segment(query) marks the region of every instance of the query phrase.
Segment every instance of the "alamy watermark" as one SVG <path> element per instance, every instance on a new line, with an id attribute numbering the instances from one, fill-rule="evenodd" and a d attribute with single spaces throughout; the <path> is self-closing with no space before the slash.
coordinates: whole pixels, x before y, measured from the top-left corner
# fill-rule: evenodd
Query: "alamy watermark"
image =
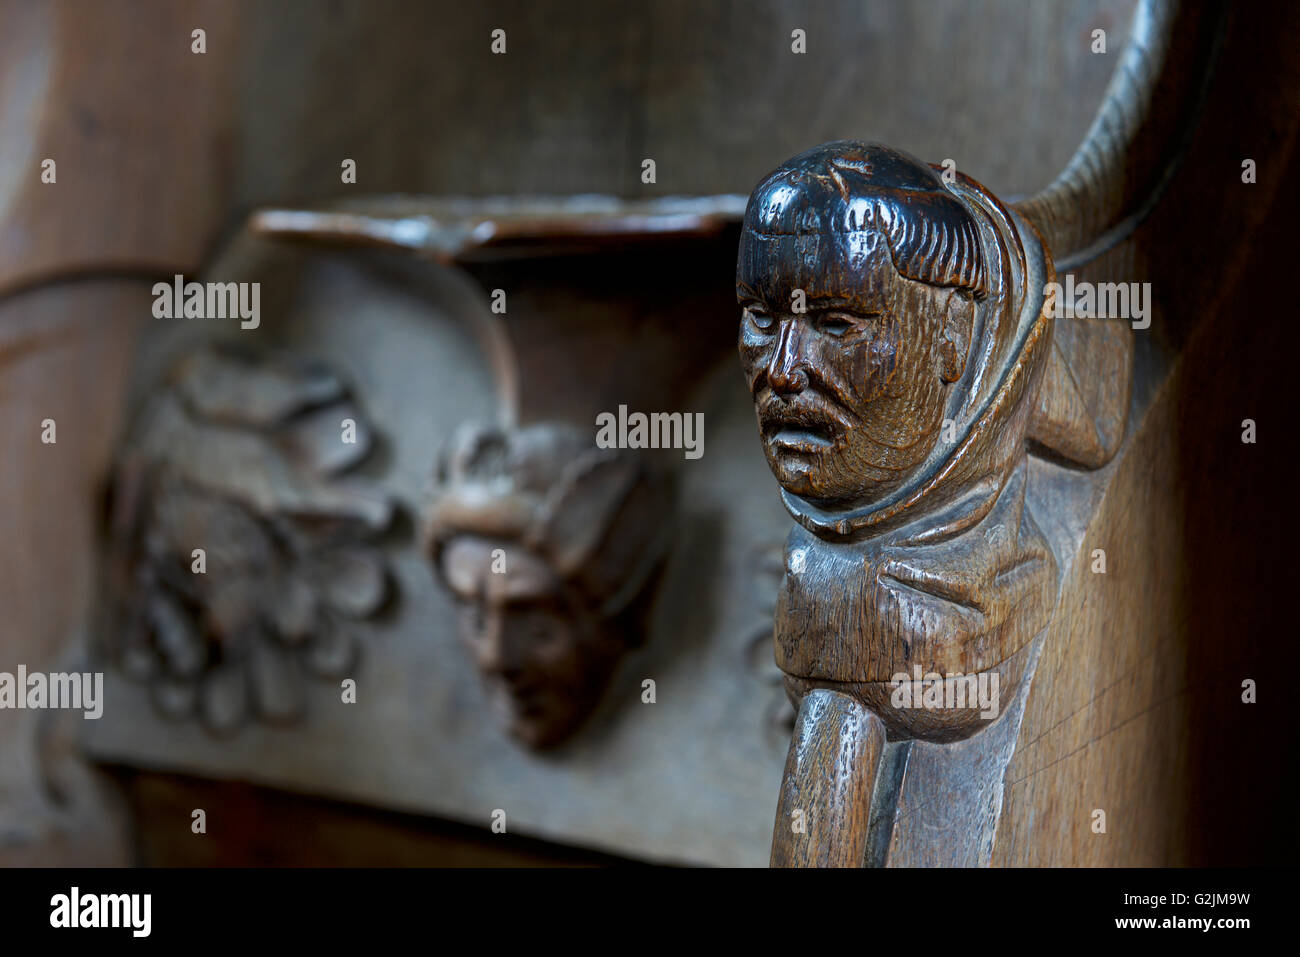
<path id="1" fill-rule="evenodd" d="M 1000 711 L 1000 675 L 997 671 L 973 674 L 951 673 L 943 675 L 934 672 L 924 673 L 919 665 L 914 665 L 912 677 L 900 671 L 891 678 L 891 704 L 895 709 L 913 708 L 929 710 L 979 709 L 981 719 L 995 719 Z"/>
<path id="2" fill-rule="evenodd" d="M 152 312 L 155 318 L 204 318 L 213 319 L 240 318 L 240 329 L 257 329 L 260 323 L 260 282 L 185 282 L 182 274 L 176 274 L 172 283 L 160 282 L 154 284 L 152 292 L 155 297 Z"/>
<path id="3" fill-rule="evenodd" d="M 1095 283 L 1084 281 L 1076 283 L 1073 274 L 1066 273 L 1063 283 L 1053 282 L 1045 285 L 1045 295 L 1052 300 L 1052 318 L 1094 318 L 1131 320 L 1132 327 L 1136 331 L 1150 327 L 1152 299 L 1150 283 Z"/>
<path id="4" fill-rule="evenodd" d="M 103 673 L 54 673 L 28 672 L 25 665 L 19 665 L 16 674 L 0 671 L 0 709 L 69 709 L 84 710 L 84 719 L 97 720 L 103 715 Z"/>
<path id="5" fill-rule="evenodd" d="M 602 412 L 596 416 L 596 444 L 599 448 L 642 449 L 684 449 L 685 459 L 699 459 L 703 453 L 704 414 L 700 412 L 694 413 L 628 413 L 627 405 L 619 405 L 618 413 Z"/>
<path id="6" fill-rule="evenodd" d="M 130 928 L 134 937 L 148 937 L 151 932 L 151 893 L 114 894 L 82 894 L 78 886 L 72 886 L 68 894 L 57 894 L 51 897 L 50 926 L 54 928 Z"/>

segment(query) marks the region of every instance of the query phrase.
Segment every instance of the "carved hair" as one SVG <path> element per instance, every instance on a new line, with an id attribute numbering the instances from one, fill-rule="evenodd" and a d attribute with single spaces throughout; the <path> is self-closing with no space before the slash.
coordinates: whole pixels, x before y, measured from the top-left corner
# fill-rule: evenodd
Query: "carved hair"
<path id="1" fill-rule="evenodd" d="M 798 155 L 769 174 L 755 190 L 745 211 L 744 228 L 757 236 L 822 234 L 828 235 L 876 232 L 884 238 L 895 267 L 903 277 L 931 285 L 959 288 L 980 299 L 989 291 L 978 227 L 960 200 L 947 190 L 933 168 L 903 152 L 880 145 L 853 141 L 839 141 L 822 145 Z"/>
<path id="2" fill-rule="evenodd" d="M 623 450 L 597 449 L 590 433 L 566 424 L 546 423 L 510 430 L 469 424 L 453 435 L 440 464 L 437 486 L 425 517 L 424 547 L 438 568 L 444 547 L 461 534 L 515 541 L 546 561 L 564 588 L 581 597 L 584 604 L 605 617 L 619 613 L 638 595 L 666 551 L 668 524 L 664 519 L 669 491 L 662 477 L 650 471 L 638 457 Z"/>

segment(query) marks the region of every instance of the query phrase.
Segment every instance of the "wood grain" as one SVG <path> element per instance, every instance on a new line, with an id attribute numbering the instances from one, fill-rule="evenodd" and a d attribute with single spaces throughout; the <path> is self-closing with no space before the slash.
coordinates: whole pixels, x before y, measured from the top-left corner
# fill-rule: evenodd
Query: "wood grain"
<path id="1" fill-rule="evenodd" d="M 773 834 L 771 861 L 773 867 L 862 867 L 867 853 L 872 800 L 876 771 L 885 746 L 885 727 L 878 717 L 849 695 L 818 688 L 803 696 L 787 758 Z"/>

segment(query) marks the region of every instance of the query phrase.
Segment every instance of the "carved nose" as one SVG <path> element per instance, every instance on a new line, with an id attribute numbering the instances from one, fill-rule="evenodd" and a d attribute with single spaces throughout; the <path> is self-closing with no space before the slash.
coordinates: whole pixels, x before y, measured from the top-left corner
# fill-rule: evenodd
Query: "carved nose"
<path id="1" fill-rule="evenodd" d="M 511 670 L 514 666 L 513 644 L 502 615 L 496 609 L 487 609 L 474 646 L 479 667 L 485 672 L 505 672 Z"/>
<path id="2" fill-rule="evenodd" d="M 807 381 L 803 358 L 800 353 L 800 339 L 794 321 L 782 322 L 778 336 L 778 340 L 768 367 L 768 381 L 773 390 L 782 395 L 798 393 L 806 387 Z"/>

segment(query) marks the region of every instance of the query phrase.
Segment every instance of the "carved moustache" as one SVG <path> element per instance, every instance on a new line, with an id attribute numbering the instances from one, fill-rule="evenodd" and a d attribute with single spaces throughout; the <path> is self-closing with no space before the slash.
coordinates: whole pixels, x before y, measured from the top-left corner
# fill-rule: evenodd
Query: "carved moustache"
<path id="1" fill-rule="evenodd" d="M 757 401 L 761 433 L 766 442 L 774 441 L 797 446 L 801 444 L 823 447 L 835 445 L 852 426 L 851 416 L 810 389 L 805 389 L 797 401 L 783 400 L 770 391 Z"/>

